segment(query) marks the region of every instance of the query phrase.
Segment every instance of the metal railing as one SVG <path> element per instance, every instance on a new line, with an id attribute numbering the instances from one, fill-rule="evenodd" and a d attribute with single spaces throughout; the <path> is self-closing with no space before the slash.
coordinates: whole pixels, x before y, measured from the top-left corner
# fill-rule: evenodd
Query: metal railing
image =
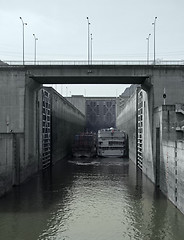
<path id="1" fill-rule="evenodd" d="M 168 60 L 162 61 L 164 60 L 157 60 L 154 64 L 154 61 L 138 60 L 95 60 L 89 63 L 88 62 L 87 60 L 42 60 L 40 61 L 24 61 L 24 66 L 51 65 L 78 65 L 76 66 L 83 65 L 184 65 L 184 60 L 176 60 L 170 61 L 172 60 Z M 0 63 L 0 67 L 5 66 L 23 66 L 23 62 L 21 61 L 2 61 L 4 62 Z"/>

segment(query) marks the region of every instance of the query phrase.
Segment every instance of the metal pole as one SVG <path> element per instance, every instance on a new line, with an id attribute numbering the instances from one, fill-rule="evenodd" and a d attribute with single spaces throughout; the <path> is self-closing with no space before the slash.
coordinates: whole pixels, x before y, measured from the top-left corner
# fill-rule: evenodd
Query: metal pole
<path id="1" fill-rule="evenodd" d="M 147 64 L 149 64 L 149 39 L 151 35 L 150 33 L 146 39 L 147 39 Z"/>
<path id="2" fill-rule="evenodd" d="M 156 61 L 155 56 L 155 43 L 156 45 L 155 40 L 155 33 L 156 21 L 157 17 L 155 17 L 154 22 L 151 24 L 154 25 L 154 65 L 155 63 L 155 59 Z"/>
<path id="3" fill-rule="evenodd" d="M 25 24 L 22 18 L 23 17 L 20 17 L 21 21 L 22 21 L 23 29 L 23 66 L 24 64 L 24 26 L 28 24 L 26 22 Z"/>
<path id="4" fill-rule="evenodd" d="M 89 28 L 90 24 L 89 19 L 87 16 L 88 28 L 88 64 L 89 66 L 90 56 L 90 29 Z"/>
<path id="5" fill-rule="evenodd" d="M 35 46 L 34 57 L 34 63 L 36 66 L 36 40 L 37 42 L 38 38 L 36 38 L 35 34 L 33 34 L 35 42 Z"/>
<path id="6" fill-rule="evenodd" d="M 93 48 L 92 44 L 93 38 L 92 37 L 92 33 L 91 36 L 91 66 L 92 64 L 92 46 Z"/>

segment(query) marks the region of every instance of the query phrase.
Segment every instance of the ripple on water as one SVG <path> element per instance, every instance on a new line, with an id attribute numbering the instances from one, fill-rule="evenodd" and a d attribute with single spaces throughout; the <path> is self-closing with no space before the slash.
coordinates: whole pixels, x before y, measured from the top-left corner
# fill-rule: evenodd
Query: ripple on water
<path id="1" fill-rule="evenodd" d="M 32 184 L 32 189 L 28 184 L 12 197 L 6 198 L 6 201 L 0 201 L 0 235 L 2 239 L 11 240 L 13 235 L 15 240 L 31 240 L 35 239 L 42 240 L 61 240 L 65 239 L 74 240 L 110 240 L 114 239 L 119 240 L 182 240 L 184 235 L 184 218 L 175 207 L 166 200 L 161 194 L 156 195 L 154 186 L 143 175 L 138 175 L 132 163 L 121 159 L 95 159 L 90 161 L 84 160 L 72 160 L 67 164 L 66 168 L 60 168 L 58 164 L 53 170 L 52 175 L 46 176 L 46 179 L 39 178 L 36 185 Z"/>

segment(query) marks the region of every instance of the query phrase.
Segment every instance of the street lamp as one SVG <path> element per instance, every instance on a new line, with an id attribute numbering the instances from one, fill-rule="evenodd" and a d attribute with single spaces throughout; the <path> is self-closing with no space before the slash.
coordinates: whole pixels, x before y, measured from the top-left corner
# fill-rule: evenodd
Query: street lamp
<path id="1" fill-rule="evenodd" d="M 92 64 L 92 46 L 93 48 L 92 43 L 93 39 L 92 34 L 91 32 L 91 66 Z"/>
<path id="2" fill-rule="evenodd" d="M 88 64 L 89 66 L 90 54 L 90 31 L 89 27 L 90 25 L 89 18 L 87 17 L 88 31 Z"/>
<path id="3" fill-rule="evenodd" d="M 23 66 L 24 64 L 24 26 L 28 24 L 26 22 L 25 24 L 22 18 L 23 17 L 20 17 L 21 21 L 22 21 L 23 29 Z"/>
<path id="4" fill-rule="evenodd" d="M 146 39 L 147 41 L 147 64 L 149 64 L 149 39 L 151 35 L 150 33 Z"/>
<path id="5" fill-rule="evenodd" d="M 151 24 L 154 25 L 154 65 L 155 63 L 155 33 L 156 21 L 157 17 L 155 17 L 154 22 Z"/>
<path id="6" fill-rule="evenodd" d="M 38 39 L 38 37 L 37 39 L 35 34 L 33 34 L 35 42 L 35 46 L 34 57 L 34 63 L 36 66 L 36 42 Z"/>

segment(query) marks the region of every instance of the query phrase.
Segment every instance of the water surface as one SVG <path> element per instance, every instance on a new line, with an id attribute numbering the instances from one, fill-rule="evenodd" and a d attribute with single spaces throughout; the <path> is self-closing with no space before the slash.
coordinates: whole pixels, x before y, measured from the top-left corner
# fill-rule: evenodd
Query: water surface
<path id="1" fill-rule="evenodd" d="M 0 199 L 0 239 L 7 240 L 95 240 L 143 240 L 180 240 L 184 239 L 184 216 L 158 191 L 156 191 L 154 186 L 146 177 L 141 175 L 141 172 L 137 172 L 133 163 L 127 159 L 119 159 L 107 158 L 109 159 L 71 160 L 65 164 L 58 163 L 53 167 L 52 171 L 46 171 L 43 175 L 38 175 L 20 187 L 16 187 L 11 193 Z"/>

